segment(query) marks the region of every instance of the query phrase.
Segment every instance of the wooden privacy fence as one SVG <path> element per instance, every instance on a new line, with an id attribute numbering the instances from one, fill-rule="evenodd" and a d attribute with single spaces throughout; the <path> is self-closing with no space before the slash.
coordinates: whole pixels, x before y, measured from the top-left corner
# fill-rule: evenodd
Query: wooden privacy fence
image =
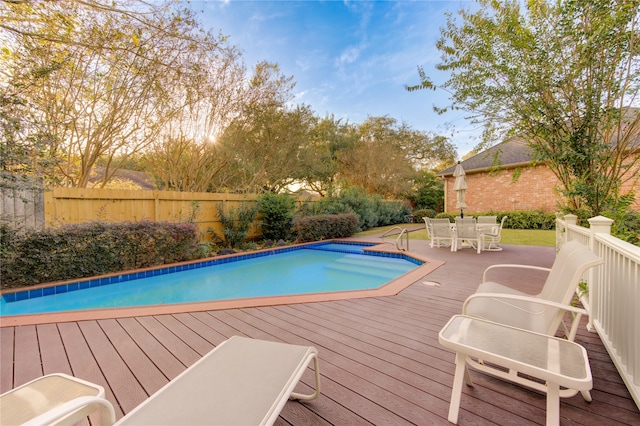
<path id="1" fill-rule="evenodd" d="M 27 229 L 42 229 L 44 226 L 44 213 L 43 189 L 32 183 L 22 185 L 0 186 L 0 219 L 3 223 L 7 223 L 16 229 L 22 230 Z"/>
<path id="2" fill-rule="evenodd" d="M 44 213 L 46 226 L 53 226 L 63 224 L 72 224 L 98 220 L 106 222 L 139 221 L 143 220 L 177 222 L 192 222 L 198 225 L 203 242 L 211 239 L 209 229 L 221 233 L 222 227 L 218 212 L 219 205 L 226 214 L 232 209 L 237 210 L 243 206 L 255 207 L 259 196 L 254 194 L 244 195 L 217 193 L 197 193 L 189 192 L 101 189 L 57 188 L 44 194 Z M 310 197 L 298 197 L 297 202 L 302 203 L 310 200 Z M 257 236 L 257 228 L 254 226 L 249 236 Z"/>

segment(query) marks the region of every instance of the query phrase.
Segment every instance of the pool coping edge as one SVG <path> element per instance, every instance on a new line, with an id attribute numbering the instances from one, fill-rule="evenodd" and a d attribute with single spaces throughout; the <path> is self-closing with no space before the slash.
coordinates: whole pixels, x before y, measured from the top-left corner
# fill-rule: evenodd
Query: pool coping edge
<path id="1" fill-rule="evenodd" d="M 13 326 L 34 325 L 63 322 L 109 319 L 156 315 L 167 315 L 190 312 L 272 306 L 291 304 L 320 302 L 372 297 L 393 296 L 424 277 L 445 263 L 444 261 L 432 259 L 418 254 L 394 249 L 390 250 L 388 244 L 358 239 L 358 242 L 378 244 L 365 249 L 372 251 L 402 254 L 423 262 L 423 264 L 380 287 L 375 289 L 342 291 L 343 292 L 314 293 L 298 295 L 272 296 L 217 301 L 195 302 L 166 305 L 157 305 L 142 307 L 113 308 L 84 311 L 72 311 L 10 316 L 6 317 L 0 315 L 0 328 Z M 357 242 L 352 239 L 335 239 L 332 241 Z M 225 256 L 230 257 L 246 255 L 246 253 L 239 253 Z M 303 246 L 308 244 L 297 244 L 287 247 Z"/>

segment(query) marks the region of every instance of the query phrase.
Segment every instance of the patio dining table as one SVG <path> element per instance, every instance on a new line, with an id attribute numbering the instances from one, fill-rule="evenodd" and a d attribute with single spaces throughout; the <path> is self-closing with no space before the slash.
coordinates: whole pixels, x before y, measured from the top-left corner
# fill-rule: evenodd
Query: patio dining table
<path id="1" fill-rule="evenodd" d="M 478 232 L 481 243 L 481 251 L 484 251 L 485 242 L 484 241 L 484 234 L 496 234 L 498 230 L 499 224 L 487 223 L 476 223 L 476 231 Z M 452 222 L 450 225 L 451 230 L 453 234 L 453 251 L 457 251 L 458 247 L 457 240 L 458 240 L 457 227 L 456 223 Z M 475 249 L 477 249 L 473 242 L 465 240 L 466 242 L 464 247 L 469 247 Z"/>

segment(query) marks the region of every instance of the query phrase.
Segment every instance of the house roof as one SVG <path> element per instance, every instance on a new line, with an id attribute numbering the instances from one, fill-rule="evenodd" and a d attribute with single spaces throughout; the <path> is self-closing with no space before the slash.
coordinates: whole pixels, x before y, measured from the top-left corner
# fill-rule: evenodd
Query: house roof
<path id="1" fill-rule="evenodd" d="M 513 138 L 505 142 L 496 145 L 463 161 L 460 163 L 463 167 L 466 173 L 498 167 L 512 166 L 530 163 L 533 157 L 533 152 L 523 139 Z M 456 166 L 453 166 L 438 173 L 437 176 L 451 176 Z"/>
<path id="2" fill-rule="evenodd" d="M 488 169 L 499 167 L 514 167 L 518 165 L 531 164 L 534 158 L 533 150 L 528 146 L 524 140 L 517 138 L 511 138 L 510 140 L 496 145 L 459 163 L 463 166 L 466 173 L 477 171 L 484 171 Z M 624 121 L 627 123 L 637 123 L 640 112 L 640 108 L 626 108 L 624 112 L 625 116 Z M 628 149 L 635 151 L 640 148 L 640 132 L 629 142 Z M 445 177 L 452 176 L 455 165 L 438 173 L 437 176 Z M 612 144 L 617 143 L 617 139 L 613 136 Z M 638 128 L 633 131 L 637 132 Z"/>

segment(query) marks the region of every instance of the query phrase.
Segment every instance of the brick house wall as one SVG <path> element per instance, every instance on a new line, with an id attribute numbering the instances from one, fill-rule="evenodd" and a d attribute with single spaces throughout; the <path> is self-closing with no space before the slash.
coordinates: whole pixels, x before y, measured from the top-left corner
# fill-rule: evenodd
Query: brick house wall
<path id="1" fill-rule="evenodd" d="M 469 214 L 493 211 L 498 212 L 518 210 L 541 210 L 547 212 L 557 212 L 557 202 L 560 198 L 555 190 L 558 180 L 545 164 L 535 166 L 525 165 L 518 167 L 512 167 L 490 172 L 486 170 L 466 171 L 467 190 L 465 196 L 465 201 L 468 207 L 464 212 Z M 455 178 L 449 175 L 444 177 L 445 207 L 445 212 L 454 212 L 457 198 L 453 186 Z M 640 210 L 640 192 L 636 184 L 636 203 L 631 207 L 635 210 Z M 623 186 L 623 193 L 628 192 L 634 184 L 633 179 Z M 634 174 L 636 181 L 640 172 L 639 167 Z"/>

